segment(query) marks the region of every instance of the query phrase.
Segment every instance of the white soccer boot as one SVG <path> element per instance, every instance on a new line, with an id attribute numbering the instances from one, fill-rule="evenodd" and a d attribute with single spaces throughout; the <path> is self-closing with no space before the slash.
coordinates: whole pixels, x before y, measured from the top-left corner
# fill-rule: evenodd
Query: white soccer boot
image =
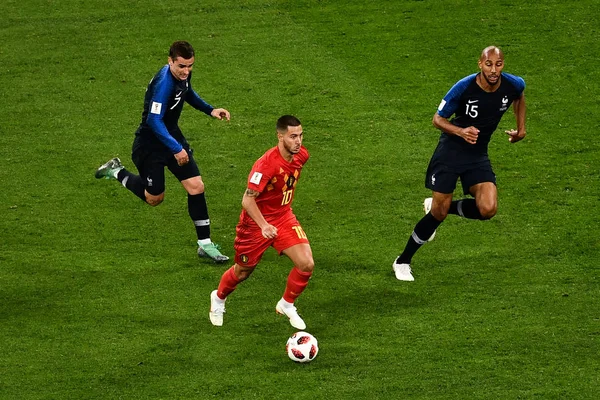
<path id="1" fill-rule="evenodd" d="M 393 269 L 395 273 L 395 275 L 398 280 L 405 281 L 414 281 L 414 279 L 410 265 L 410 264 L 403 263 L 401 264 L 394 261 L 393 265 Z"/>
<path id="2" fill-rule="evenodd" d="M 425 199 L 424 198 L 423 206 L 423 210 L 424 208 L 425 215 L 429 213 L 432 207 L 432 200 L 434 200 L 430 197 Z M 434 231 L 427 241 L 429 241 L 429 242 L 433 240 L 436 234 L 436 231 Z"/>
<path id="3" fill-rule="evenodd" d="M 287 303 L 283 298 L 279 300 L 276 306 L 276 313 L 287 316 L 291 325 L 295 328 L 301 330 L 306 329 L 306 325 L 302 318 L 298 315 L 296 307 L 293 304 Z"/>
<path id="4" fill-rule="evenodd" d="M 223 326 L 223 315 L 225 312 L 225 300 L 221 300 L 217 295 L 217 289 L 211 292 L 210 298 L 211 300 L 211 305 L 210 309 L 209 316 L 211 323 L 215 326 Z"/>

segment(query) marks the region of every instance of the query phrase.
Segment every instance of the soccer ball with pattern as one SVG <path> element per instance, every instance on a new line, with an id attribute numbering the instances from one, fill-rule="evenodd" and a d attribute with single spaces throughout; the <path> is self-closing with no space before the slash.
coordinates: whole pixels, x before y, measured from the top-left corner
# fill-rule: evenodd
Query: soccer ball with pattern
<path id="1" fill-rule="evenodd" d="M 312 361 L 316 356 L 318 352 L 318 343 L 316 338 L 309 333 L 301 331 L 293 334 L 287 341 L 286 348 L 287 353 L 290 359 L 296 362 L 305 363 Z"/>

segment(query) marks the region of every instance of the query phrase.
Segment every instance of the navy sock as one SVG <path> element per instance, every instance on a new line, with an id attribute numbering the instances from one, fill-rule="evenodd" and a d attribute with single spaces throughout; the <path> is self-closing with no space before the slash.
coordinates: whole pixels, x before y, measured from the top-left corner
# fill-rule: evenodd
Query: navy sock
<path id="1" fill-rule="evenodd" d="M 403 263 L 410 264 L 413 256 L 422 245 L 426 243 L 431 236 L 442 222 L 438 220 L 429 213 L 417 223 L 412 234 L 408 241 L 402 254 L 397 259 L 396 263 Z"/>
<path id="2" fill-rule="evenodd" d="M 466 199 L 452 201 L 449 211 L 450 214 L 458 215 L 465 218 L 472 219 L 482 220 L 484 219 L 480 213 L 475 200 L 475 199 L 466 198 Z"/>
<path id="3" fill-rule="evenodd" d="M 188 211 L 190 216 L 194 223 L 198 239 L 210 239 L 210 223 L 205 196 L 204 193 L 193 195 L 188 194 Z"/>
<path id="4" fill-rule="evenodd" d="M 122 185 L 133 193 L 139 198 L 145 202 L 146 202 L 145 192 L 145 188 L 144 183 L 141 177 L 130 172 L 123 168 L 119 171 L 117 175 L 117 179 Z"/>

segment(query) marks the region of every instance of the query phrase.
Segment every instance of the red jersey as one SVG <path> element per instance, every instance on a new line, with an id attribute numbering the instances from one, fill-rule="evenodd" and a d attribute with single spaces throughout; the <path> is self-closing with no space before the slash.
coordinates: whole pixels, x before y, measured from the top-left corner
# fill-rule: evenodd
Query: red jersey
<path id="1" fill-rule="evenodd" d="M 275 146 L 267 151 L 264 155 L 257 160 L 253 166 L 248 177 L 248 188 L 256 191 L 260 193 L 256 198 L 256 202 L 260 211 L 267 220 L 272 220 L 281 216 L 290 211 L 295 189 L 303 166 L 308 160 L 310 156 L 306 148 L 302 145 L 299 152 L 293 156 L 293 160 L 289 162 L 283 158 L 277 146 Z M 245 210 L 242 210 L 242 219 L 251 219 L 247 214 Z"/>

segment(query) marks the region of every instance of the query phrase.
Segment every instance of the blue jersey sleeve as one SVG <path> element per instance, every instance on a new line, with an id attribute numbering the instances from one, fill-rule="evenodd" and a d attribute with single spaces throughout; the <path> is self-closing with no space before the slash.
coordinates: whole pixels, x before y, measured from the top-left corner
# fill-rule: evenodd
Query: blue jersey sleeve
<path id="1" fill-rule="evenodd" d="M 502 73 L 502 78 L 505 79 L 513 85 L 518 93 L 519 93 L 517 97 L 520 97 L 524 90 L 526 85 L 524 79 L 518 76 L 506 73 Z"/>
<path id="2" fill-rule="evenodd" d="M 147 122 L 156 136 L 158 137 L 161 142 L 175 154 L 180 152 L 183 148 L 179 142 L 178 142 L 171 136 L 166 127 L 163 120 L 166 109 L 168 105 L 169 98 L 174 89 L 173 83 L 165 73 L 169 73 L 169 69 L 166 68 L 152 87 L 153 91 L 150 102 Z"/>
<path id="3" fill-rule="evenodd" d="M 458 107 L 460 98 L 461 96 L 471 83 L 475 79 L 477 74 L 475 73 L 464 78 L 457 82 L 448 92 L 443 99 L 438 107 L 437 114 L 446 119 L 451 117 L 456 111 Z"/>
<path id="4" fill-rule="evenodd" d="M 200 97 L 190 86 L 190 90 L 187 92 L 185 100 L 186 102 L 196 109 L 203 112 L 208 115 L 210 115 L 214 108 L 214 107 L 209 104 Z"/>

